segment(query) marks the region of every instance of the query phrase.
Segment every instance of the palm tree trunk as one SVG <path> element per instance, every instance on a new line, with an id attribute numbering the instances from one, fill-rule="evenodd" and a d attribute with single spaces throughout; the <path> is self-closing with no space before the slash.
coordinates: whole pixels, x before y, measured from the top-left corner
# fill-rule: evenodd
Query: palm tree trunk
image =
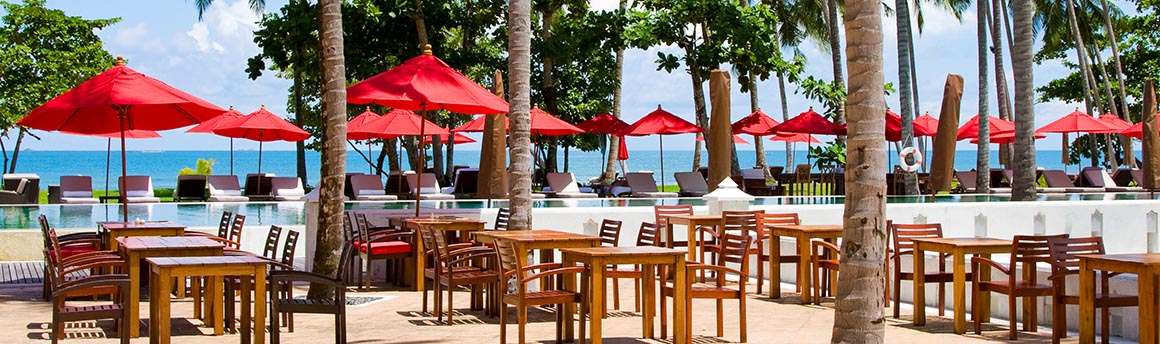
<path id="1" fill-rule="evenodd" d="M 302 112 L 304 111 L 302 105 L 302 82 L 301 71 L 303 68 L 301 63 L 295 63 L 293 70 L 294 80 L 292 85 L 294 98 L 294 124 L 300 127 L 304 125 Z M 307 173 L 305 147 L 304 141 L 295 142 L 296 162 L 296 172 L 303 185 L 307 185 Z M 293 56 L 296 61 L 301 60 L 301 48 L 295 50 Z M 231 168 L 233 163 L 231 160 Z"/>
<path id="2" fill-rule="evenodd" d="M 768 182 L 772 180 L 767 163 L 763 137 L 759 136 L 754 136 L 755 160 L 755 165 L 763 171 L 764 179 Z M 751 111 L 754 112 L 760 110 L 757 89 L 757 84 L 754 73 L 750 73 L 750 82 L 749 89 L 750 95 Z M 735 151 L 733 160 L 736 161 L 736 153 Z"/>
<path id="3" fill-rule="evenodd" d="M 1119 114 L 1120 118 L 1130 123 L 1132 123 L 1129 113 L 1127 102 L 1126 90 L 1121 62 L 1118 51 L 1118 39 L 1111 21 L 1108 7 L 1107 0 L 1101 0 L 1101 5 L 1103 12 L 1103 19 L 1115 65 L 1115 79 L 1119 87 L 1120 110 Z M 1120 134 L 1119 139 L 1124 151 L 1124 157 L 1129 167 L 1136 168 L 1136 163 L 1134 155 L 1133 140 Z"/>
<path id="4" fill-rule="evenodd" d="M 697 125 L 708 130 L 709 126 L 708 116 L 706 110 L 706 105 L 703 86 L 704 81 L 699 72 L 700 66 L 693 62 L 687 62 L 691 73 L 691 77 L 696 120 Z M 693 162 L 691 171 L 697 171 L 700 167 L 702 158 L 701 153 L 704 146 L 708 139 L 704 141 L 696 141 Z M 686 45 L 686 56 L 692 55 L 692 46 Z M 698 133 L 697 136 L 704 136 L 703 133 Z"/>
<path id="5" fill-rule="evenodd" d="M 510 197 L 511 217 L 508 228 L 516 230 L 526 230 L 531 228 L 532 217 L 531 186 L 532 179 L 530 141 L 530 87 L 531 65 L 530 59 L 531 47 L 531 15 L 530 0 L 510 0 L 508 11 L 508 49 L 510 124 L 511 150 L 511 174 L 515 177 L 510 187 Z"/>
<path id="6" fill-rule="evenodd" d="M 400 157 L 397 148 L 402 143 L 397 139 L 390 139 L 384 140 L 385 143 L 383 148 L 387 157 L 388 163 L 388 171 L 401 171 L 400 161 Z"/>
<path id="7" fill-rule="evenodd" d="M 909 0 L 896 0 L 895 16 L 896 18 L 897 38 L 896 42 L 898 59 L 899 93 L 901 124 L 901 146 L 906 147 L 914 147 L 913 138 L 914 134 L 913 127 L 914 113 L 912 101 L 913 97 L 912 93 L 911 66 L 909 57 L 911 48 L 909 44 L 912 38 L 910 30 L 909 5 Z M 904 173 L 904 190 L 906 195 L 919 195 L 917 176 L 913 173 Z M 907 158 L 906 164 L 914 163 L 913 158 Z"/>
<path id="8" fill-rule="evenodd" d="M 1073 36 L 1076 51 L 1081 73 L 1083 74 L 1084 80 L 1082 84 L 1086 109 L 1088 114 L 1092 114 L 1094 104 L 1091 92 L 1093 83 L 1091 78 L 1086 51 L 1081 32 L 1079 30 L 1077 17 L 1074 15 L 1075 8 L 1073 0 L 1065 0 L 1066 8 L 1069 18 L 1069 23 Z M 1089 135 L 1091 146 L 1091 166 L 1097 166 L 1099 154 L 1094 135 Z"/>
<path id="9" fill-rule="evenodd" d="M 318 233 L 316 240 L 316 251 L 313 260 L 313 271 L 320 274 L 334 276 L 338 271 L 339 250 L 342 243 L 342 217 L 344 209 L 344 181 L 346 161 L 345 153 L 346 123 L 346 86 L 341 1 L 337 0 L 319 0 L 318 4 L 320 25 L 320 37 L 322 57 L 323 95 L 323 122 L 326 128 L 321 150 L 321 181 L 319 185 L 319 200 Z M 333 289 L 320 284 L 312 284 L 307 297 L 320 297 L 333 294 Z"/>
<path id="10" fill-rule="evenodd" d="M 989 171 L 990 166 L 989 117 L 989 86 L 988 71 L 989 67 L 988 58 L 989 46 L 987 40 L 988 33 L 987 14 L 990 6 L 988 0 L 977 0 L 977 31 L 979 84 L 978 95 L 978 138 L 976 172 L 976 182 L 977 188 L 976 192 L 985 194 L 989 192 L 990 174 L 982 171 Z"/>
<path id="11" fill-rule="evenodd" d="M 826 20 L 829 28 L 829 41 L 831 50 L 832 64 L 834 76 L 834 84 L 842 88 L 846 87 L 842 55 L 842 45 L 839 33 L 838 16 L 839 8 L 837 0 L 826 0 L 827 6 Z M 846 121 L 846 109 L 840 106 L 836 111 L 836 124 L 844 124 Z M 837 136 L 837 142 L 844 142 L 844 136 Z"/>
<path id="12" fill-rule="evenodd" d="M 989 26 L 991 39 L 993 56 L 995 63 L 995 83 L 998 100 L 998 114 L 1000 119 L 1011 121 L 1013 116 L 1011 111 L 1010 94 L 1007 85 L 1006 72 L 1002 47 L 1002 31 L 1000 17 L 1002 12 L 1000 0 L 996 0 L 991 3 L 992 9 L 987 14 L 987 22 Z M 1000 162 L 1005 165 L 1009 164 L 1013 148 L 1008 145 L 1000 145 Z"/>
<path id="13" fill-rule="evenodd" d="M 613 111 L 612 115 L 618 118 L 621 117 L 622 89 L 624 78 L 623 72 L 624 68 L 624 46 L 619 46 L 616 51 L 616 73 L 617 81 L 613 96 Z M 620 137 L 615 135 L 607 135 L 608 139 L 608 154 L 605 163 L 604 171 L 601 179 L 608 183 L 614 181 L 616 176 L 615 165 L 618 154 Z M 628 6 L 627 0 L 619 0 L 619 8 L 622 12 L 626 10 Z"/>
<path id="14" fill-rule="evenodd" d="M 847 199 L 844 206 L 844 225 L 832 337 L 831 343 L 883 343 L 885 327 L 884 316 L 884 279 L 883 264 L 886 246 L 885 211 L 885 119 L 883 115 L 885 111 L 881 3 L 876 0 L 846 0 L 845 5 L 845 25 L 848 39 L 847 62 L 851 77 L 846 105 L 849 110 L 848 154 L 845 178 Z"/>
<path id="15" fill-rule="evenodd" d="M 1119 108 L 1115 106 L 1115 98 L 1113 94 L 1113 90 L 1114 86 L 1108 74 L 1098 48 L 1094 46 L 1089 49 L 1091 54 L 1104 82 L 1105 97 L 1106 101 L 1102 107 L 1104 113 L 1111 113 L 1119 117 Z M 1115 154 L 1112 140 L 1113 134 L 1103 134 L 1102 137 L 1105 141 L 1105 151 L 1106 161 L 1113 167 L 1117 167 L 1121 165 L 1120 161 Z M 1100 114 L 1092 114 L 1097 116 Z"/>
<path id="16" fill-rule="evenodd" d="M 1032 0 L 1012 0 L 1013 26 L 1016 32 L 1014 49 L 1012 53 L 1012 60 L 1015 94 L 1014 112 L 1019 114 L 1015 119 L 1016 130 L 1015 137 L 1015 149 L 1013 161 L 1012 201 L 1030 201 L 1036 198 L 1035 151 L 1034 133 L 1035 129 L 1035 115 L 1034 111 L 1035 99 L 1032 68 L 1034 51 L 1034 37 L 1032 21 L 1034 6 Z"/>
<path id="17" fill-rule="evenodd" d="M 784 73 L 780 71 L 777 74 L 781 107 L 783 122 L 789 120 L 788 101 L 786 97 L 785 80 Z M 790 142 L 785 142 L 785 150 L 786 156 L 785 165 L 783 171 L 791 171 L 794 166 L 794 155 L 793 144 Z"/>

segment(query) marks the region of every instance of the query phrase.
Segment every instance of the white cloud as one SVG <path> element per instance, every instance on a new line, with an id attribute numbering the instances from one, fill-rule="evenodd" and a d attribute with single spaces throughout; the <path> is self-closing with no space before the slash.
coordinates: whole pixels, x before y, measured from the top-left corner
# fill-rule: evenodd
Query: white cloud
<path id="1" fill-rule="evenodd" d="M 220 53 L 224 52 L 224 50 L 219 43 L 209 41 L 209 30 L 204 22 L 199 22 L 194 24 L 190 31 L 186 32 L 186 35 L 194 40 L 198 51 L 201 52 L 207 52 L 211 50 L 211 45 L 214 51 Z"/>

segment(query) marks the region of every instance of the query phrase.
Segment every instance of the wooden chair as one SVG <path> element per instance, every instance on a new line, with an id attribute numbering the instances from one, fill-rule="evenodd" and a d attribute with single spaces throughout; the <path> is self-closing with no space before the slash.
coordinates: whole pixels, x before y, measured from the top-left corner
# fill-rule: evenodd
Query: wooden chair
<path id="1" fill-rule="evenodd" d="M 129 327 L 129 321 L 136 321 L 136 319 L 126 319 L 126 309 L 130 291 L 130 281 L 127 274 L 115 274 L 113 275 L 97 275 L 83 278 L 57 285 L 52 295 L 53 302 L 51 343 L 56 344 L 64 335 L 65 323 L 86 320 L 113 319 L 118 326 L 118 334 L 121 344 L 130 344 Z M 90 294 L 93 290 L 102 293 L 109 288 L 116 289 L 116 295 L 109 304 L 97 305 L 88 304 L 81 306 L 70 306 L 66 304 L 66 298 L 78 294 Z"/>
<path id="2" fill-rule="evenodd" d="M 442 291 L 447 290 L 447 325 L 453 324 L 453 310 L 454 290 L 462 286 L 470 286 L 472 290 L 473 309 L 477 306 L 476 301 L 480 292 L 479 287 L 487 288 L 489 296 L 494 296 L 494 291 L 498 289 L 500 275 L 496 269 L 495 250 L 482 246 L 475 246 L 470 243 L 455 244 L 449 245 L 444 234 L 440 231 L 428 230 L 421 230 L 420 234 L 425 246 L 432 248 L 432 268 L 426 268 L 424 272 L 425 277 L 432 280 L 435 291 L 435 313 L 438 320 L 442 322 Z M 424 290 L 423 312 L 427 312 L 427 291 Z"/>
<path id="3" fill-rule="evenodd" d="M 624 278 L 632 279 L 634 283 L 634 312 L 640 312 L 641 284 L 642 272 L 638 266 L 634 265 L 630 268 L 626 268 L 618 266 L 612 266 L 605 269 L 604 276 L 608 279 L 612 281 L 613 308 L 619 310 L 620 306 L 619 286 L 618 281 Z M 599 235 L 603 246 L 619 247 L 619 237 L 622 226 L 622 221 L 609 219 L 604 219 L 601 224 Z M 601 316 L 607 317 L 607 313 Z M 601 295 L 607 295 L 605 292 Z"/>
<path id="4" fill-rule="evenodd" d="M 636 246 L 663 246 L 659 236 L 659 227 L 654 223 L 646 222 L 642 222 L 637 237 Z"/>
<path id="5" fill-rule="evenodd" d="M 759 229 L 763 232 L 762 237 L 758 242 L 758 269 L 757 294 L 762 294 L 763 286 L 765 265 L 769 260 L 769 255 L 765 250 L 766 245 L 780 245 L 780 242 L 771 242 L 767 225 L 801 225 L 798 213 L 763 213 L 759 215 L 760 219 Z M 778 258 L 779 264 L 793 264 L 796 268 L 800 261 L 801 251 L 794 254 L 783 254 Z M 770 288 L 780 288 L 780 276 L 770 276 Z M 800 284 L 796 289 L 800 293 Z"/>
<path id="6" fill-rule="evenodd" d="M 813 271 L 811 272 L 812 278 L 813 289 L 812 302 L 820 305 L 823 294 L 823 290 L 830 290 L 830 288 L 823 288 L 821 281 L 822 272 L 830 272 L 827 284 L 831 287 L 836 287 L 837 273 L 839 269 L 840 259 L 840 248 L 835 244 L 820 240 L 811 240 L 811 246 L 810 259 Z M 807 289 L 802 292 L 809 292 Z"/>
<path id="7" fill-rule="evenodd" d="M 59 263 L 64 264 L 94 256 L 119 258 L 118 253 L 113 251 L 102 251 L 103 241 L 103 236 L 96 233 L 74 233 L 60 236 L 51 228 L 45 215 L 41 214 L 38 219 L 44 241 L 44 248 L 47 252 L 47 257 Z M 48 278 L 43 278 L 42 283 L 42 297 L 46 300 L 50 299 L 52 287 Z M 45 264 L 44 276 L 50 276 L 49 265 Z"/>
<path id="8" fill-rule="evenodd" d="M 1010 263 L 1009 267 L 1004 267 L 991 259 L 977 256 L 971 259 L 973 275 L 973 300 L 972 315 L 976 334 L 981 333 L 981 322 L 978 311 L 989 306 L 981 303 L 981 294 L 993 292 L 1007 295 L 1009 299 L 1010 339 L 1017 340 L 1016 313 L 1016 299 L 1052 296 L 1053 286 L 1038 283 L 1035 265 L 1039 263 L 1053 263 L 1049 240 L 1067 238 L 1067 234 L 1047 236 L 1014 236 Z M 1035 301 L 1025 299 L 1023 321 L 1025 331 L 1035 332 L 1037 328 L 1037 313 Z M 980 281 L 980 269 L 990 269 L 992 268 L 1007 276 L 1005 280 Z M 1024 277 L 1021 279 L 1016 275 L 1017 267 L 1021 262 Z"/>
<path id="9" fill-rule="evenodd" d="M 413 246 L 410 241 L 415 233 L 408 231 L 397 231 L 385 230 L 370 232 L 364 217 L 359 219 L 360 214 L 356 214 L 356 220 L 354 225 L 358 234 L 358 239 L 356 243 L 358 256 L 361 262 L 361 269 L 358 275 L 359 291 L 369 288 L 370 282 L 369 270 L 371 262 L 375 260 L 386 260 L 393 261 L 396 274 L 396 284 L 402 280 L 400 274 L 404 268 L 405 261 L 413 257 Z"/>
<path id="10" fill-rule="evenodd" d="M 297 243 L 300 233 L 294 230 L 287 230 L 286 238 L 282 250 L 282 254 L 278 264 L 272 265 L 272 270 L 281 270 L 290 271 L 294 270 L 294 259 Z M 293 285 L 287 284 L 275 284 L 269 286 L 269 289 L 275 290 L 282 299 L 294 299 L 293 290 Z M 290 333 L 294 333 L 294 320 L 293 313 L 282 313 L 282 323 L 285 323 Z"/>
<path id="11" fill-rule="evenodd" d="M 715 261 L 711 264 L 691 263 L 687 265 L 687 276 L 694 276 L 696 272 L 710 271 L 716 276 L 709 284 L 699 283 L 694 283 L 694 279 L 688 278 L 688 299 L 717 299 L 716 317 L 717 323 L 716 329 L 718 337 L 724 336 L 723 311 L 723 299 L 736 299 L 739 303 L 739 312 L 740 342 L 747 342 L 746 311 L 746 295 L 745 288 L 749 275 L 749 267 L 750 255 L 752 251 L 753 239 L 744 230 L 737 234 L 733 231 L 726 231 L 720 237 L 721 247 Z M 667 298 L 674 296 L 674 286 L 666 283 L 661 285 L 660 314 L 667 314 L 666 306 Z M 739 276 L 739 282 L 734 289 L 727 286 L 726 274 L 734 274 Z M 685 329 L 691 329 L 692 312 L 688 312 L 686 319 L 674 319 L 674 321 L 685 321 Z M 661 316 L 661 328 L 662 338 L 667 332 L 667 316 Z M 731 268 L 726 265 L 739 265 L 740 269 Z M 668 280 L 663 275 L 660 281 Z"/>
<path id="12" fill-rule="evenodd" d="M 288 270 L 276 270 L 269 273 L 267 280 L 271 286 L 285 286 L 269 288 L 270 312 L 270 339 L 272 344 L 280 343 L 280 315 L 284 313 L 289 314 L 301 313 L 322 314 L 333 314 L 335 318 L 335 343 L 341 344 L 346 343 L 346 304 L 345 300 L 346 286 L 344 282 L 343 269 L 339 269 L 336 276 L 332 277 L 311 272 Z M 294 282 L 308 282 L 326 286 L 335 291 L 333 295 L 320 298 L 313 298 L 297 299 L 278 292 L 282 288 L 292 288 Z M 343 266 L 353 255 L 353 251 L 348 247 L 344 247 L 341 252 L 339 266 Z"/>
<path id="13" fill-rule="evenodd" d="M 730 232 L 740 235 L 747 235 L 754 239 L 755 245 L 751 247 L 749 253 L 758 256 L 761 252 L 761 242 L 768 233 L 761 224 L 760 217 L 764 210 L 754 211 L 723 211 L 720 225 L 716 228 L 703 227 L 698 229 L 698 238 L 702 250 L 700 258 L 702 262 L 717 261 L 716 256 L 722 248 L 720 239 L 723 233 Z M 759 267 L 758 274 L 758 280 L 763 279 L 764 274 Z M 710 260 L 705 259 L 706 252 L 714 256 Z"/>
<path id="14" fill-rule="evenodd" d="M 941 224 L 900 224 L 891 222 L 888 226 L 891 233 L 892 244 L 890 249 L 893 253 L 888 257 L 893 263 L 892 273 L 894 290 L 893 297 L 893 317 L 897 319 L 900 315 L 901 280 L 914 281 L 915 272 L 903 272 L 902 256 L 911 255 L 913 259 L 924 259 L 924 257 L 913 257 L 914 251 L 914 244 L 912 239 L 919 238 L 943 238 Z M 946 269 L 946 259 L 949 255 L 943 254 L 939 256 L 938 272 L 924 272 L 924 283 L 938 283 L 938 316 L 945 315 L 945 305 L 946 283 L 953 282 L 953 272 Z M 967 273 L 967 279 L 971 278 L 971 273 Z M 926 305 L 919 305 L 920 308 Z"/>
<path id="15" fill-rule="evenodd" d="M 584 267 L 564 267 L 559 263 L 548 263 L 523 266 L 518 256 L 528 254 L 524 252 L 516 252 L 512 243 L 502 240 L 495 240 L 494 244 L 499 255 L 502 280 L 509 281 L 514 277 L 515 292 L 505 292 L 502 298 L 500 313 L 500 342 L 506 344 L 507 308 L 509 304 L 517 308 L 518 339 L 520 343 L 525 343 L 525 327 L 528 318 L 527 309 L 534 306 L 556 305 L 558 311 L 566 304 L 578 303 L 580 308 L 579 321 L 579 343 L 585 342 L 585 319 L 588 312 L 588 303 L 585 294 L 578 290 L 567 290 L 562 278 L 554 278 L 555 285 L 542 285 L 538 291 L 529 291 L 527 283 L 546 277 L 562 276 L 572 274 L 581 279 L 580 285 L 588 285 L 584 272 Z M 563 342 L 563 329 L 565 321 L 572 321 L 572 313 L 556 311 L 556 342 Z"/>
<path id="16" fill-rule="evenodd" d="M 1052 273 L 1049 277 L 1053 288 L 1053 302 L 1052 339 L 1053 343 L 1058 343 L 1066 336 L 1067 328 L 1067 320 L 1066 305 L 1079 303 L 1079 294 L 1068 294 L 1066 287 L 1067 276 L 1079 274 L 1079 259 L 1075 256 L 1083 254 L 1105 254 L 1102 237 L 1087 237 L 1085 238 L 1052 238 L 1048 240 L 1052 261 Z M 1109 273 L 1105 271 L 1100 273 L 1100 291 L 1096 293 L 1095 307 L 1100 310 L 1101 338 L 1103 343 L 1108 343 L 1110 335 L 1110 307 L 1136 307 L 1140 303 L 1137 295 L 1111 294 L 1109 286 Z"/>
<path id="17" fill-rule="evenodd" d="M 509 208 L 499 208 L 497 214 L 494 226 L 491 230 L 507 230 L 510 219 L 511 213 Z"/>
<path id="18" fill-rule="evenodd" d="M 687 205 L 674 205 L 670 206 L 660 205 L 654 206 L 654 216 L 656 225 L 660 228 L 667 228 L 667 216 L 678 215 L 693 215 L 693 206 L 685 204 Z M 673 247 L 688 247 L 688 240 L 692 240 L 695 238 L 687 238 L 686 241 L 676 241 L 674 236 L 674 243 L 671 243 Z"/>

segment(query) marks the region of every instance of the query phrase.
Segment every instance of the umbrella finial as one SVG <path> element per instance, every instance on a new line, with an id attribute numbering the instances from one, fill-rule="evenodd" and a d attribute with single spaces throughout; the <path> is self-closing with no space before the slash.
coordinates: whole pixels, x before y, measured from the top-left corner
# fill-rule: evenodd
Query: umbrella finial
<path id="1" fill-rule="evenodd" d="M 661 109 L 661 105 L 659 103 L 657 109 L 660 110 Z"/>
<path id="2" fill-rule="evenodd" d="M 125 65 L 125 61 L 123 57 L 122 56 L 118 56 L 116 57 L 115 66 L 123 66 Z"/>
<path id="3" fill-rule="evenodd" d="M 432 51 L 432 47 L 430 44 L 426 44 L 424 47 L 423 55 L 429 55 L 427 56 L 433 55 Z"/>
<path id="4" fill-rule="evenodd" d="M 234 106 L 232 105 L 230 105 L 229 108 L 229 110 L 234 110 Z"/>

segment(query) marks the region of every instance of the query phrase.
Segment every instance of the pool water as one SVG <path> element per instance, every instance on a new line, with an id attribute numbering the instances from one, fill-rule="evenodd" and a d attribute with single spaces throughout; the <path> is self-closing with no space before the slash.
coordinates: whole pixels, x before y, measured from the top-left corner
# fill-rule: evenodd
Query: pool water
<path id="1" fill-rule="evenodd" d="M 288 226 L 305 225 L 305 202 L 251 202 L 247 203 L 175 203 L 129 204 L 129 219 L 167 220 L 193 227 L 217 227 L 221 212 L 227 211 L 247 216 L 247 224 Z M 55 228 L 94 228 L 96 222 L 121 220 L 120 206 L 116 204 L 73 205 L 47 204 L 34 206 L 0 206 L 0 230 L 11 229 L 34 229 L 38 227 L 36 218 L 43 213 Z M 602 199 L 553 199 L 533 201 L 533 207 L 539 208 L 582 207 L 649 207 L 657 205 L 683 205 L 704 206 L 708 203 L 700 198 L 636 199 L 629 198 L 606 198 Z M 1011 200 L 1009 195 L 940 195 L 936 196 L 887 196 L 887 203 L 951 203 L 1006 202 Z M 1088 193 L 1084 194 L 1038 194 L 1036 201 L 1155 200 L 1160 196 L 1149 193 Z M 843 196 L 789 196 L 785 197 L 759 197 L 749 203 L 756 206 L 782 205 L 841 204 L 845 201 Z M 474 209 L 508 207 L 508 200 L 491 200 L 470 199 L 450 201 L 425 201 L 420 205 L 425 209 Z M 348 202 L 345 207 L 349 210 L 390 210 L 413 209 L 415 201 L 391 201 L 387 202 Z"/>

